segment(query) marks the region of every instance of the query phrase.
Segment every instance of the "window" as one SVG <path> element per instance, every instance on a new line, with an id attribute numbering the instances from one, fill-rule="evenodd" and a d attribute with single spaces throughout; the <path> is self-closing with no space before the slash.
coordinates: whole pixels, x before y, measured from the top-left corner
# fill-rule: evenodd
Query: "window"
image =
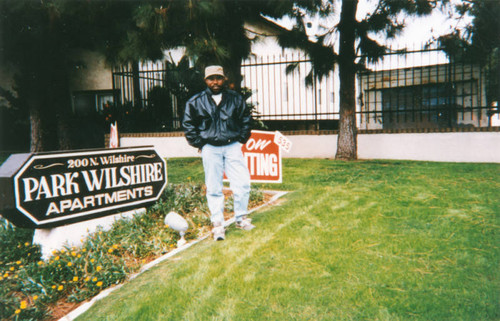
<path id="1" fill-rule="evenodd" d="M 84 91 L 74 92 L 72 96 L 73 108 L 74 113 L 80 115 L 87 115 L 95 113 L 103 110 L 105 104 L 109 103 L 113 103 L 114 99 L 113 90 L 97 90 L 95 91 Z"/>
<path id="2" fill-rule="evenodd" d="M 383 129 L 410 128 L 418 127 L 423 128 L 430 128 L 447 127 L 456 123 L 456 111 L 455 107 L 452 103 L 455 96 L 455 90 L 446 83 L 428 85 L 391 88 L 382 90 L 382 103 Z"/>

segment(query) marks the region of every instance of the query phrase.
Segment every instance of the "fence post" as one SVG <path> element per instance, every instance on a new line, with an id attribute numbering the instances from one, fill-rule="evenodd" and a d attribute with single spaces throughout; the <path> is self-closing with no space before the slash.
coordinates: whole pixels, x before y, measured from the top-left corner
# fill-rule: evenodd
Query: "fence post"
<path id="1" fill-rule="evenodd" d="M 317 89 L 317 76 L 314 70 L 315 69 L 312 69 L 313 77 L 312 75 L 313 81 L 314 99 L 314 110 L 315 126 L 315 130 L 318 131 L 319 129 L 318 112 Z M 313 68 L 312 66 L 311 64 L 311 68 Z"/>
<path id="2" fill-rule="evenodd" d="M 133 61 L 135 62 L 132 62 L 132 71 L 133 91 L 134 107 L 142 108 L 141 90 L 140 87 L 139 68 L 139 64 L 137 61 Z"/>

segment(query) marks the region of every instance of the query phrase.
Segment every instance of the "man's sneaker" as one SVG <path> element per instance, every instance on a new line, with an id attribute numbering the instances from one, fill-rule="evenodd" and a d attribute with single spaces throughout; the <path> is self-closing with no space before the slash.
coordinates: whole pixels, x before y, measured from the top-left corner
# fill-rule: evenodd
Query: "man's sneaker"
<path id="1" fill-rule="evenodd" d="M 251 219 L 245 216 L 244 216 L 241 221 L 237 221 L 236 223 L 236 227 L 240 229 L 248 231 L 256 227 L 251 223 Z"/>
<path id="2" fill-rule="evenodd" d="M 218 241 L 225 240 L 225 230 L 221 223 L 214 223 L 214 227 L 212 230 L 214 240 Z"/>

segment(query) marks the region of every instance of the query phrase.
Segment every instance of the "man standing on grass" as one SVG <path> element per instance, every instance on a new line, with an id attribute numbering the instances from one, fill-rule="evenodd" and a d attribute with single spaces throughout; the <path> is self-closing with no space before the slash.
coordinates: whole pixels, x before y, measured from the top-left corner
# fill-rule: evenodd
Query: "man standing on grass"
<path id="1" fill-rule="evenodd" d="M 205 174 L 205 182 L 207 189 L 207 200 L 213 226 L 212 232 L 215 240 L 225 240 L 225 235 L 223 210 L 224 212 L 223 173 L 227 174 L 234 197 L 234 207 L 236 226 L 244 230 L 250 230 L 255 227 L 247 216 L 250 190 L 250 176 L 241 149 L 242 144 L 246 143 L 250 136 L 251 115 L 241 95 L 224 87 L 226 79 L 222 66 L 208 66 L 205 70 L 205 81 L 207 89 L 193 96 L 186 104 L 183 123 L 186 139 L 190 145 L 200 150 Z"/>

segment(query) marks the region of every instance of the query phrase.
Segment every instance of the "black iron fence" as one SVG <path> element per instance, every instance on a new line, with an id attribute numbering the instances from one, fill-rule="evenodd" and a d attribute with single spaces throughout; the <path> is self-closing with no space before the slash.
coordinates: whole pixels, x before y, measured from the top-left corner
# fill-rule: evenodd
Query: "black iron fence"
<path id="1" fill-rule="evenodd" d="M 388 54 L 376 64 L 367 64 L 366 69 L 357 74 L 357 125 L 359 129 L 366 130 L 426 128 L 455 128 L 500 126 L 495 89 L 490 83 L 498 71 L 497 63 L 490 65 L 479 65 L 473 61 L 451 60 L 441 49 L 424 49 Z M 294 54 L 266 57 L 252 57 L 242 63 L 243 86 L 253 91 L 247 102 L 254 107 L 254 116 L 259 118 L 270 129 L 288 130 L 303 129 L 337 129 L 339 114 L 338 92 L 340 83 L 337 70 L 332 70 L 330 74 L 320 80 L 313 77 L 307 86 L 305 80 L 312 68 L 310 60 L 302 54 Z M 124 66 L 113 72 L 114 89 L 120 94 L 115 97 L 115 104 L 128 105 L 138 108 L 156 110 L 155 121 L 163 116 L 164 120 L 156 130 L 179 130 L 183 107 L 180 103 L 185 101 L 185 96 L 181 99 L 171 91 L 161 91 L 168 86 L 168 68 L 162 63 L 150 63 L 136 66 Z"/>
<path id="2" fill-rule="evenodd" d="M 452 60 L 439 49 L 408 51 L 403 55 L 395 53 L 387 55 L 378 64 L 369 66 L 369 70 L 358 73 L 358 128 L 366 129 L 454 128 L 499 126 L 498 117 L 494 108 L 497 92 L 493 92 L 489 83 L 495 80 L 495 74 L 490 65 L 481 65 L 471 60 Z"/>
<path id="3" fill-rule="evenodd" d="M 172 94 L 172 91 L 168 89 L 168 78 L 169 72 L 164 63 L 150 63 L 152 62 L 133 65 L 125 65 L 114 69 L 113 74 L 113 91 L 115 92 L 114 101 L 117 110 L 122 110 L 126 115 L 122 115 L 122 129 L 125 121 L 125 130 L 130 131 L 175 131 L 180 129 L 181 112 L 177 95 Z"/>

